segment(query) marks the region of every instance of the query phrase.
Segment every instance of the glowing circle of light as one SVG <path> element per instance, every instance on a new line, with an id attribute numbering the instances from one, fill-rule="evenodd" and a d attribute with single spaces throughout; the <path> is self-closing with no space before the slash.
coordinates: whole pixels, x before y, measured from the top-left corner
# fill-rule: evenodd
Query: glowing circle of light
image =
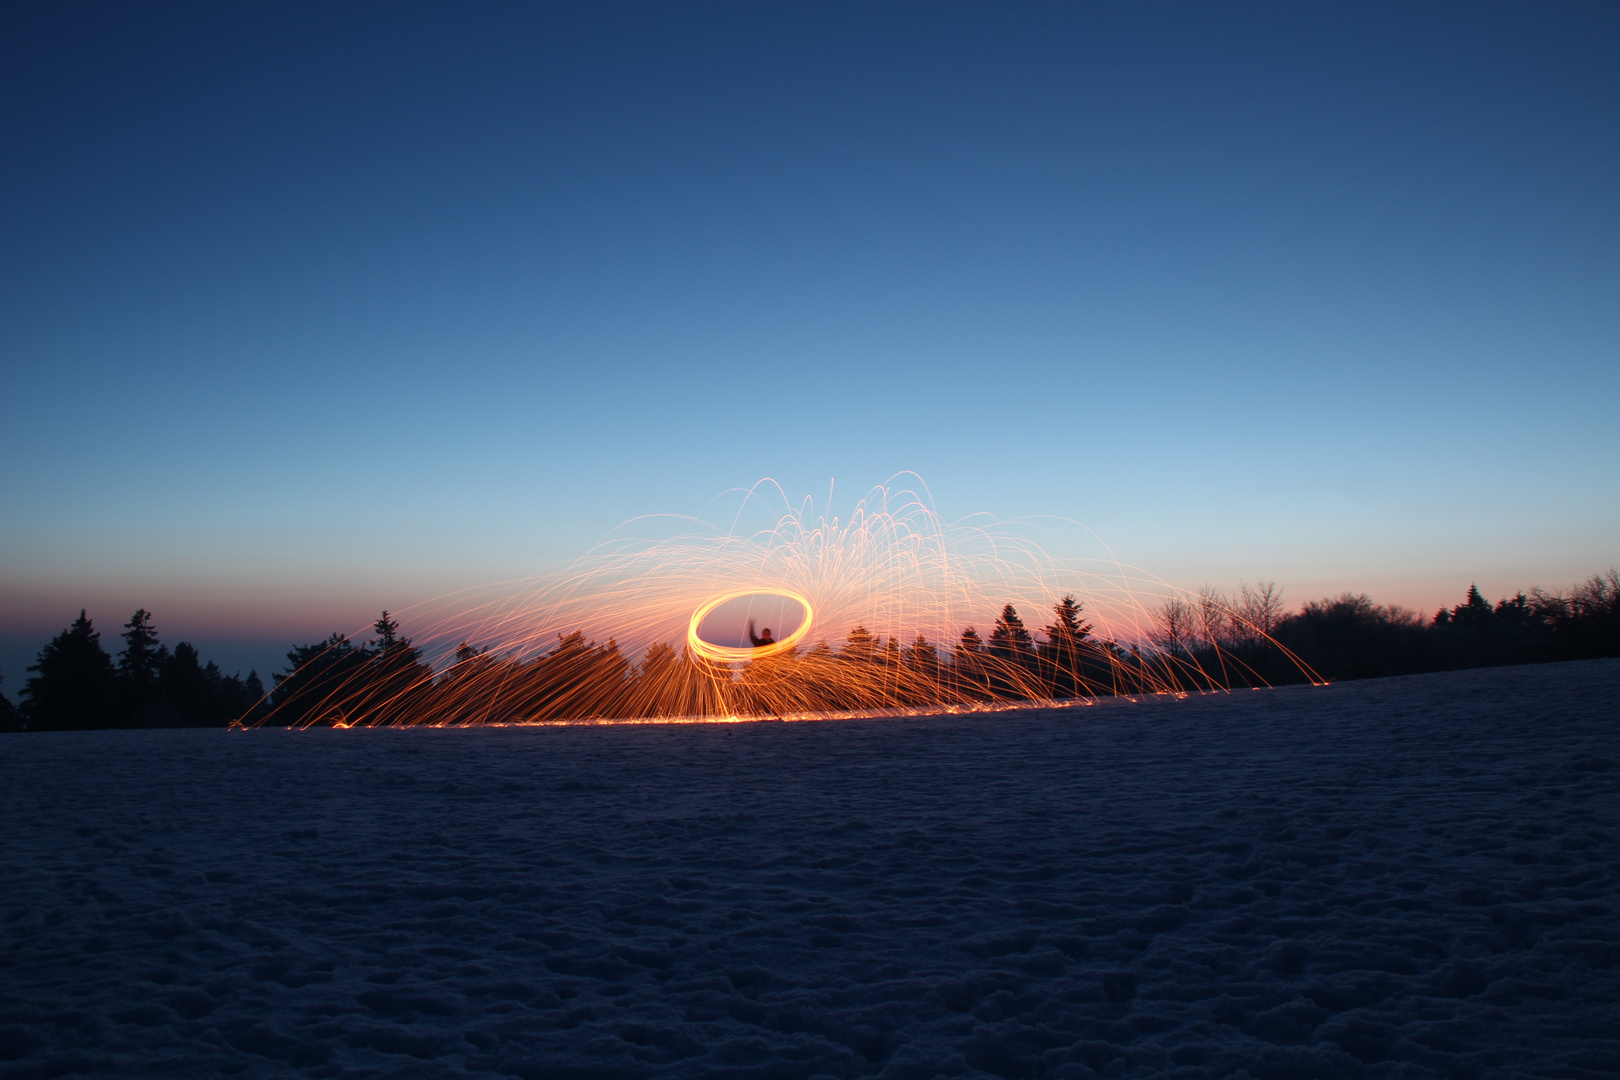
<path id="1" fill-rule="evenodd" d="M 731 590 L 709 598 L 694 611 L 688 627 L 688 646 L 693 654 L 713 662 L 726 663 L 764 659 L 784 653 L 796 647 L 810 631 L 814 618 L 811 604 L 805 596 L 791 589 L 776 587 L 751 587 Z M 700 637 L 698 631 L 703 620 L 717 608 L 731 600 L 750 595 L 775 596 L 785 597 L 800 605 L 804 614 L 799 626 L 785 638 L 770 645 L 757 647 L 735 647 L 716 645 Z"/>

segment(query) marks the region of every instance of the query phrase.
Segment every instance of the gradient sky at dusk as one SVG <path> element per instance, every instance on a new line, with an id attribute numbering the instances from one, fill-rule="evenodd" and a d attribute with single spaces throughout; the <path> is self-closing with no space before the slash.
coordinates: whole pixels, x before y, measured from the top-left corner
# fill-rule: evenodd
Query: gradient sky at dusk
<path id="1" fill-rule="evenodd" d="M 1291 604 L 1345 588 L 1432 609 L 1477 582 L 1493 597 L 1534 584 L 1557 587 L 1620 562 L 1620 8 L 1613 5 L 937 5 L 96 5 L 7 4 L 0 31 L 4 117 L 0 342 L 0 670 L 13 697 L 38 646 L 86 606 L 109 642 L 136 604 L 153 609 L 164 637 L 265 675 L 288 647 L 449 589 L 532 573 L 575 557 L 619 522 L 642 513 L 701 513 L 715 495 L 770 475 L 791 493 L 857 495 L 901 469 L 921 474 L 945 516 L 1063 514 L 1093 527 L 1124 559 L 1184 587 L 1275 577 Z"/>

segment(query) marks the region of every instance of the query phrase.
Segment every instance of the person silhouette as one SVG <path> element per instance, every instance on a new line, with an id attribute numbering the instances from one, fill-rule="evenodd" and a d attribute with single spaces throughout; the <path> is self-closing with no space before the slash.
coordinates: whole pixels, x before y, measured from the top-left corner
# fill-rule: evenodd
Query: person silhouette
<path id="1" fill-rule="evenodd" d="M 750 619 L 747 625 L 749 639 L 755 649 L 775 644 L 770 628 L 766 627 L 758 636 L 754 631 L 754 621 Z"/>

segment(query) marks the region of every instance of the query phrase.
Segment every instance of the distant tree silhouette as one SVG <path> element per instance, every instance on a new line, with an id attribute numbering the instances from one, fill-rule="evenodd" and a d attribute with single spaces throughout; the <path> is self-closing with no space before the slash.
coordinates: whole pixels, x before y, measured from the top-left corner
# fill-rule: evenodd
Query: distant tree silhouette
<path id="1" fill-rule="evenodd" d="M 890 651 L 886 656 L 889 680 L 894 689 L 894 705 L 923 706 L 940 702 L 942 689 L 939 657 L 933 645 L 919 633 L 909 645 L 902 646 L 897 639 L 890 639 Z"/>
<path id="2" fill-rule="evenodd" d="M 986 658 L 983 642 L 975 627 L 969 626 L 963 630 L 954 646 L 951 663 L 951 685 L 957 694 L 966 697 L 984 697 L 989 693 L 986 677 Z"/>
<path id="3" fill-rule="evenodd" d="M 1005 605 L 996 622 L 988 641 L 990 662 L 987 666 L 992 691 L 998 698 L 1019 699 L 1043 695 L 1047 692 L 1032 675 L 1036 658 L 1033 639 L 1011 603 Z"/>
<path id="4" fill-rule="evenodd" d="M 266 692 L 260 677 L 255 669 L 250 669 L 249 675 L 243 683 L 243 689 L 242 700 L 246 706 L 238 715 L 242 717 L 249 716 L 265 707 Z"/>
<path id="5" fill-rule="evenodd" d="M 1603 575 L 1595 575 L 1574 587 L 1567 596 L 1563 592 L 1547 593 L 1539 589 L 1532 589 L 1531 598 L 1539 622 L 1545 627 L 1548 642 L 1547 655 L 1552 658 L 1585 659 L 1620 656 L 1620 571 L 1612 569 Z"/>
<path id="6" fill-rule="evenodd" d="M 159 722 L 196 727 L 222 726 L 249 716 L 265 693 L 256 671 L 251 671 L 245 681 L 236 676 L 226 676 L 214 661 L 202 665 L 197 648 L 184 641 L 178 643 L 164 661 L 160 672 L 158 694 L 162 709 Z"/>
<path id="7" fill-rule="evenodd" d="M 548 653 L 525 664 L 514 681 L 509 707 L 514 719 L 527 720 L 575 719 L 608 717 L 630 709 L 630 694 L 633 684 L 628 663 L 612 640 L 604 647 L 586 639 L 581 631 L 559 635 L 557 646 Z"/>
<path id="8" fill-rule="evenodd" d="M 963 658 L 973 658 L 982 654 L 984 646 L 982 640 L 975 627 L 969 626 L 963 630 L 955 647 L 955 656 Z"/>
<path id="9" fill-rule="evenodd" d="M 1155 616 L 1154 627 L 1150 634 L 1151 642 L 1165 653 L 1173 657 L 1189 655 L 1196 644 L 1195 614 L 1191 605 L 1177 596 L 1163 599 Z"/>
<path id="10" fill-rule="evenodd" d="M 879 642 L 877 638 L 862 625 L 856 625 L 849 633 L 844 646 L 839 653 L 840 658 L 850 661 L 868 663 L 876 660 Z"/>
<path id="11" fill-rule="evenodd" d="M 919 677 L 930 681 L 938 679 L 940 667 L 939 657 L 935 647 L 919 632 L 914 641 L 906 647 L 905 660 L 908 667 Z"/>
<path id="12" fill-rule="evenodd" d="M 171 719 L 161 707 L 159 683 L 162 670 L 169 657 L 168 650 L 159 644 L 158 633 L 152 625 L 152 613 L 141 607 L 129 618 L 121 635 L 126 645 L 119 655 L 117 671 L 124 700 L 123 709 L 134 722 L 143 725 L 159 724 Z"/>
<path id="13" fill-rule="evenodd" d="M 433 708 L 434 675 L 411 640 L 399 635 L 399 623 L 385 610 L 372 626 L 378 637 L 357 647 L 345 635 L 334 633 L 322 642 L 296 647 L 287 653 L 288 669 L 275 675 L 276 686 L 269 700 L 273 717 L 292 726 L 327 724 L 344 726 L 405 722 Z"/>
<path id="14" fill-rule="evenodd" d="M 396 646 L 399 622 L 391 618 L 388 610 L 384 609 L 378 619 L 373 625 L 373 630 L 379 635 L 378 639 L 368 644 L 377 646 L 384 652 Z"/>
<path id="15" fill-rule="evenodd" d="M 354 646 L 346 635 L 335 632 L 323 641 L 295 647 L 287 652 L 288 669 L 273 676 L 275 686 L 270 701 L 277 719 L 293 726 L 312 724 L 351 724 L 357 721 L 356 687 L 364 685 L 364 681 L 357 678 L 373 655 L 368 648 Z"/>
<path id="16" fill-rule="evenodd" d="M 1497 626 L 1506 627 L 1516 631 L 1524 630 L 1532 625 L 1536 617 L 1536 613 L 1530 598 L 1521 591 L 1513 597 L 1500 600 L 1493 610 L 1493 621 Z"/>
<path id="17" fill-rule="evenodd" d="M 1060 697 L 1070 697 L 1087 692 L 1082 670 L 1083 666 L 1082 646 L 1092 630 L 1092 625 L 1081 621 L 1082 605 L 1071 595 L 1066 595 L 1053 606 L 1054 623 L 1043 628 L 1048 640 L 1038 651 L 1044 663 L 1043 674 L 1050 684 L 1052 695 Z"/>
<path id="18" fill-rule="evenodd" d="M 701 716 L 716 703 L 712 668 L 689 652 L 684 646 L 678 650 L 665 641 L 650 647 L 624 687 L 627 703 L 626 716 Z M 762 669 L 758 661 L 749 664 L 750 678 L 761 678 Z"/>
<path id="19" fill-rule="evenodd" d="M 1492 606 L 1479 591 L 1476 584 L 1471 583 L 1464 602 L 1451 611 L 1451 621 L 1454 626 L 1471 626 L 1481 630 L 1489 628 L 1493 621 L 1494 613 Z"/>
<path id="20" fill-rule="evenodd" d="M 1033 654 L 1033 640 L 1011 603 L 1005 605 L 997 620 L 989 640 L 990 653 L 1003 661 L 1022 662 Z"/>
<path id="21" fill-rule="evenodd" d="M 0 730 L 171 724 L 205 725 L 266 719 L 291 725 L 520 722 L 688 715 L 754 715 L 902 706 L 928 707 L 1178 688 L 1193 689 L 1399 674 L 1470 666 L 1620 655 L 1620 572 L 1609 570 L 1563 592 L 1524 591 L 1491 604 L 1473 584 L 1462 602 L 1428 620 L 1357 593 L 1313 602 L 1285 615 L 1274 583 L 1241 587 L 1234 599 L 1207 587 L 1190 603 L 1176 596 L 1164 602 L 1148 640 L 1125 644 L 1096 638 L 1075 596 L 1060 597 L 1038 645 L 1011 604 L 1004 606 L 986 643 L 972 626 L 963 629 L 947 660 L 920 633 L 909 646 L 856 625 L 836 653 L 823 641 L 807 651 L 794 649 L 735 668 L 665 644 L 655 645 L 633 666 L 613 637 L 601 646 L 579 631 L 558 635 L 555 648 L 538 655 L 494 655 L 463 641 L 438 676 L 388 610 L 372 624 L 375 637 L 358 646 L 341 634 L 291 649 L 267 704 L 257 672 L 228 677 L 185 641 L 165 649 L 146 608 L 131 615 L 116 666 L 85 613 L 42 648 L 14 713 L 0 697 Z"/>
<path id="22" fill-rule="evenodd" d="M 67 628 L 45 645 L 28 671 L 37 673 L 26 682 L 20 711 L 24 725 L 30 730 L 60 730 L 109 727 L 118 722 L 119 689 L 112 659 L 101 645 L 99 636 L 82 608 L 79 617 Z"/>
<path id="23" fill-rule="evenodd" d="M 216 688 L 200 661 L 198 651 L 188 643 L 180 642 L 164 660 L 160 671 L 159 686 L 162 699 L 168 703 L 183 721 L 193 726 L 202 726 L 212 721 L 215 710 Z"/>
<path id="24" fill-rule="evenodd" d="M 1272 634 L 1285 612 L 1282 603 L 1281 592 L 1274 581 L 1259 581 L 1253 588 L 1241 581 L 1237 612 L 1242 640 L 1247 644 L 1262 643 Z"/>
<path id="25" fill-rule="evenodd" d="M 0 692 L 0 732 L 10 732 L 22 729 L 22 721 L 20 713 L 9 699 Z M 0 675 L 0 684 L 3 684 L 3 675 Z"/>
<path id="26" fill-rule="evenodd" d="M 1306 662 L 1313 670 L 1329 678 L 1363 678 L 1407 674 L 1439 668 L 1419 615 L 1400 607 L 1377 605 L 1368 595 L 1346 593 L 1337 598 L 1306 603 L 1297 613 L 1281 619 L 1274 637 Z"/>
<path id="27" fill-rule="evenodd" d="M 517 664 L 489 655 L 488 647 L 478 648 L 463 640 L 456 649 L 452 661 L 440 672 L 431 696 L 435 701 L 435 719 L 446 723 L 469 724 L 497 722 L 505 718 L 499 714 L 502 692 L 516 675 Z"/>
<path id="28" fill-rule="evenodd" d="M 667 696 L 673 698 L 679 695 L 675 678 L 680 659 L 674 648 L 667 642 L 659 642 L 649 647 L 634 674 L 634 679 L 638 687 L 638 698 L 652 704 Z M 642 715 L 653 715 L 645 711 Z"/>
<path id="29" fill-rule="evenodd" d="M 599 689 L 607 691 L 615 702 L 623 697 L 623 692 L 631 673 L 630 664 L 619 649 L 616 639 L 610 638 L 607 644 L 601 651 L 597 659 L 593 676 Z M 612 705 L 607 705 L 601 715 L 611 716 L 613 709 Z"/>
<path id="30" fill-rule="evenodd" d="M 432 687 L 432 671 L 410 639 L 399 635 L 399 622 L 385 609 L 372 626 L 377 638 L 368 644 L 369 655 L 361 678 L 354 688 L 353 700 L 349 708 L 353 723 L 393 723 L 409 717 L 423 708 Z"/>

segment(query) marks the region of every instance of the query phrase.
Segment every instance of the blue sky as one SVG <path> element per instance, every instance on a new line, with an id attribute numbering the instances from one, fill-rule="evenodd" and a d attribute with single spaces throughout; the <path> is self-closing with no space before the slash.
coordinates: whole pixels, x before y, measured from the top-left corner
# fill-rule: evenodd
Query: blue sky
<path id="1" fill-rule="evenodd" d="M 1180 586 L 1275 577 L 1292 603 L 1347 588 L 1426 608 L 1456 601 L 1471 580 L 1495 596 L 1532 583 L 1555 587 L 1620 561 L 1620 10 L 1611 5 L 684 5 L 8 5 L 0 35 L 5 137 L 0 345 L 0 668 L 13 695 L 38 644 L 85 606 L 105 631 L 144 604 L 166 636 L 263 672 L 288 646 L 445 590 L 530 573 L 571 559 L 627 517 L 702 511 L 721 492 L 770 475 L 792 493 L 860 492 L 903 469 L 925 477 L 946 516 L 1056 514 L 1086 522 L 1128 560 Z"/>

